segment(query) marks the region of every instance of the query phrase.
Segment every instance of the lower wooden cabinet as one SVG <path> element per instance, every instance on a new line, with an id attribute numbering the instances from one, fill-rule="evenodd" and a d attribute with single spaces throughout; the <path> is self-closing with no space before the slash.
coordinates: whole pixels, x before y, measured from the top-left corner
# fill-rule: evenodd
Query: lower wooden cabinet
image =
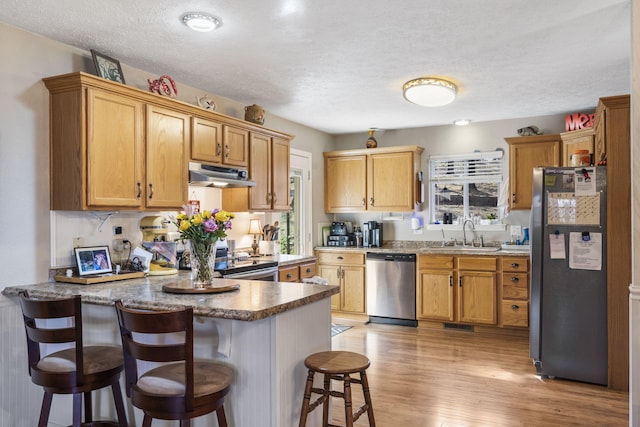
<path id="1" fill-rule="evenodd" d="M 529 324 L 529 259 L 522 257 L 501 257 L 501 277 L 502 289 L 500 317 L 502 326 L 527 328 Z"/>
<path id="2" fill-rule="evenodd" d="M 421 320 L 477 325 L 494 325 L 504 327 L 528 327 L 528 259 L 524 257 L 468 256 L 440 255 L 425 254 L 418 256 L 417 317 Z"/>
<path id="3" fill-rule="evenodd" d="M 340 293 L 332 296 L 331 306 L 332 310 L 351 313 L 362 314 L 366 314 L 365 273 L 365 254 L 361 253 L 345 251 L 334 251 L 330 252 L 319 252 L 316 254 L 318 261 L 318 275 L 328 280 L 330 285 L 336 285 L 340 287 Z"/>

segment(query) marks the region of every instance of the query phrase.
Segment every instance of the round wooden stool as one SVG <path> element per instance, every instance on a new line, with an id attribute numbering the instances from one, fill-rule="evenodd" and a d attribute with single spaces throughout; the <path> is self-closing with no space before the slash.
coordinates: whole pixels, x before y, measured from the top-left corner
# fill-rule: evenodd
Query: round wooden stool
<path id="1" fill-rule="evenodd" d="M 329 415 L 329 400 L 331 396 L 345 399 L 345 411 L 346 427 L 352 427 L 354 422 L 363 414 L 367 413 L 370 427 L 376 427 L 366 374 L 366 370 L 370 365 L 369 359 L 361 354 L 345 351 L 326 351 L 313 354 L 307 357 L 304 363 L 308 370 L 308 375 L 305 388 L 299 427 L 305 427 L 308 414 L 321 404 L 323 404 L 323 427 L 338 427 L 328 423 Z M 353 414 L 351 395 L 351 383 L 361 384 L 364 396 L 364 404 Z M 314 376 L 316 372 L 324 375 L 324 389 L 313 387 Z M 344 386 L 343 392 L 331 391 L 331 380 L 342 381 Z M 311 393 L 322 395 L 310 404 Z M 359 373 L 360 379 L 350 377 L 355 373 Z"/>

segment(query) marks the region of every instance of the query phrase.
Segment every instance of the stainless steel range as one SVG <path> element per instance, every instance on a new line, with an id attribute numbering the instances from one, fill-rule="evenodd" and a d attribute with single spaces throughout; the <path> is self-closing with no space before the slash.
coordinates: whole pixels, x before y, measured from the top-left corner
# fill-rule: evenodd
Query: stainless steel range
<path id="1" fill-rule="evenodd" d="M 223 278 L 230 278 L 251 280 L 272 281 L 278 281 L 278 262 L 274 261 L 261 260 L 257 259 L 251 259 L 244 261 L 237 261 L 232 264 L 218 265 L 215 269 L 215 271 L 221 274 Z"/>

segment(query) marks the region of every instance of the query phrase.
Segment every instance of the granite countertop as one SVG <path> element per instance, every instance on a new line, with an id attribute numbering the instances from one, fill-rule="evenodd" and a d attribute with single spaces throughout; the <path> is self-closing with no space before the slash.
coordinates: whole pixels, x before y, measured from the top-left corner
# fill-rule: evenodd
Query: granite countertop
<path id="1" fill-rule="evenodd" d="M 261 319 L 321 300 L 339 292 L 339 286 L 310 284 L 224 279 L 214 279 L 214 286 L 240 285 L 238 290 L 218 293 L 198 294 L 179 294 L 167 293 L 162 290 L 163 285 L 177 285 L 190 283 L 189 272 L 180 272 L 176 276 L 150 276 L 142 278 L 87 285 L 53 282 L 46 282 L 37 284 L 5 287 L 1 294 L 8 296 L 17 296 L 20 290 L 27 290 L 30 296 L 56 298 L 80 294 L 84 303 L 103 305 L 113 305 L 116 300 L 120 299 L 129 307 L 152 310 L 173 310 L 186 306 L 193 306 L 195 315 L 207 317 L 252 321 Z"/>
<path id="2" fill-rule="evenodd" d="M 437 241 L 388 241 L 380 248 L 362 248 L 350 247 L 320 246 L 313 248 L 317 251 L 329 252 L 338 250 L 342 251 L 344 250 L 362 253 L 367 252 L 411 253 L 418 254 L 436 254 L 459 255 L 490 256 L 516 256 L 529 257 L 529 249 L 502 248 L 498 250 L 492 250 L 481 248 L 472 248 L 456 246 L 451 246 L 441 247 L 441 242 Z"/>

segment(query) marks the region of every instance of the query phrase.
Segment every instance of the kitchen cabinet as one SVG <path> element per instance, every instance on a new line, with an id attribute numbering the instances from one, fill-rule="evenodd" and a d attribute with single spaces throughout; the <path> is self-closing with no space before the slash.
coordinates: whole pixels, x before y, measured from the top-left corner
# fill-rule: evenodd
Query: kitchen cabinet
<path id="1" fill-rule="evenodd" d="M 419 256 L 418 263 L 419 278 L 418 282 L 417 299 L 418 319 L 454 323 L 493 325 L 497 323 L 496 295 L 497 289 L 497 258 L 481 256 L 477 257 L 423 254 Z"/>
<path id="2" fill-rule="evenodd" d="M 331 306 L 332 310 L 349 313 L 362 314 L 366 314 L 365 275 L 365 254 L 362 252 L 338 251 L 320 252 L 316 254 L 318 265 L 318 275 L 328 280 L 330 285 L 336 285 L 340 287 L 340 293 L 332 296 Z"/>
<path id="3" fill-rule="evenodd" d="M 417 201 L 416 197 L 420 190 L 416 175 L 420 170 L 422 148 L 417 146 L 403 146 L 361 150 L 351 150 L 328 152 L 323 153 L 325 162 L 325 211 L 329 213 L 370 211 L 403 212 L 413 211 Z"/>
<path id="4" fill-rule="evenodd" d="M 588 150 L 591 156 L 592 163 L 597 163 L 596 158 L 598 157 L 594 155 L 594 127 L 562 133 L 560 135 L 562 141 L 562 166 L 572 166 L 571 161 L 571 157 L 576 150 Z"/>
<path id="5" fill-rule="evenodd" d="M 544 166 L 562 166 L 562 140 L 559 134 L 504 138 L 509 145 L 509 172 L 510 210 L 527 210 L 531 208 L 532 196 L 532 176 L 533 168 Z"/>
<path id="6" fill-rule="evenodd" d="M 249 139 L 249 151 L 250 155 L 249 174 L 250 179 L 256 182 L 256 187 L 242 188 L 223 189 L 222 200 L 223 209 L 235 212 L 258 211 L 289 211 L 289 186 L 290 140 L 288 139 L 264 133 L 250 132 Z"/>
<path id="7" fill-rule="evenodd" d="M 302 279 L 310 278 L 316 275 L 316 261 L 309 262 L 304 262 L 293 264 L 289 264 L 279 267 L 279 281 L 284 282 L 302 282 Z"/>
<path id="8" fill-rule="evenodd" d="M 191 160 L 217 164 L 224 166 L 247 168 L 249 161 L 248 145 L 249 139 L 249 131 L 236 126 L 226 125 L 212 120 L 199 117 L 193 117 L 191 124 Z"/>
<path id="9" fill-rule="evenodd" d="M 501 296 L 500 325 L 510 327 L 521 327 L 525 328 L 529 326 L 529 259 L 525 257 L 502 257 L 500 261 L 502 294 Z"/>
<path id="10" fill-rule="evenodd" d="M 52 210 L 172 209 L 181 207 L 187 199 L 187 143 L 189 136 L 189 117 L 185 114 L 141 100 L 125 86 L 81 73 L 43 79 L 50 92 L 50 206 Z"/>

